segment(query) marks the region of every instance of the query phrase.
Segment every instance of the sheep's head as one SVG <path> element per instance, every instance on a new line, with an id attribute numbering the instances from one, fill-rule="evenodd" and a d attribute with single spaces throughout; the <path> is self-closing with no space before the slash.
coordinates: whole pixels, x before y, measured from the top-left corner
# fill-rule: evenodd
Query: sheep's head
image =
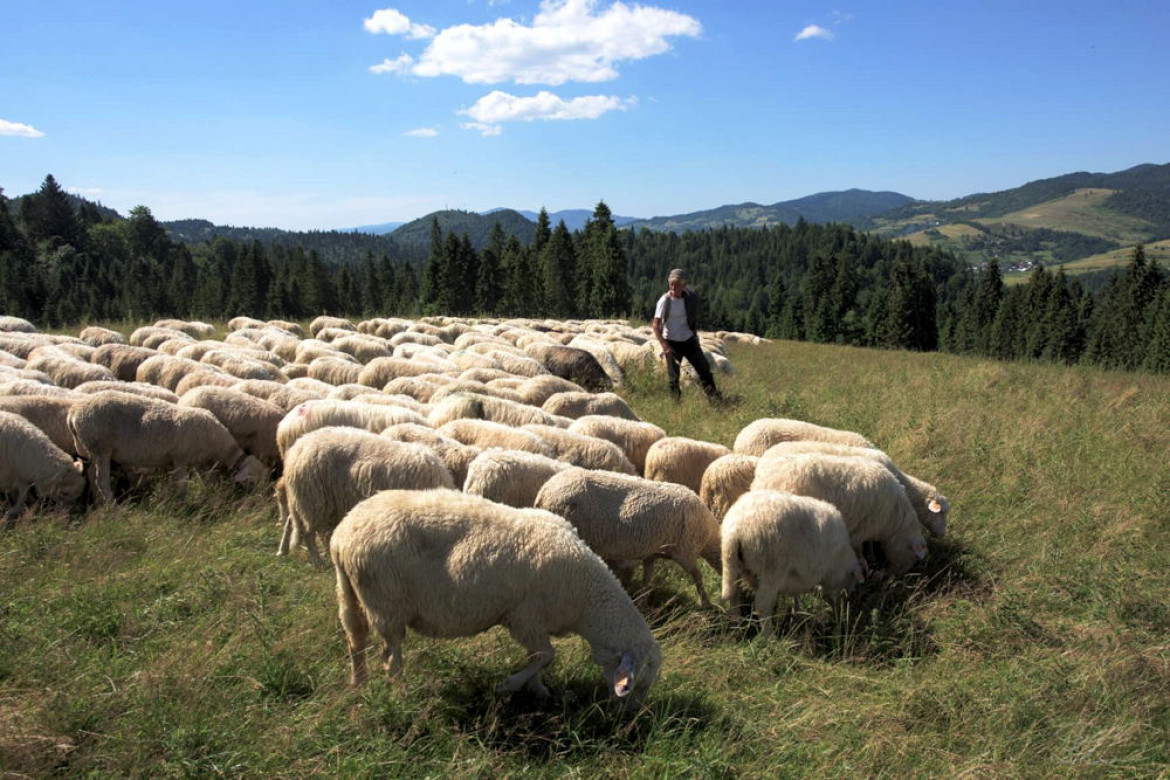
<path id="1" fill-rule="evenodd" d="M 635 707 L 640 705 L 659 674 L 661 663 L 661 651 L 659 645 L 651 638 L 647 643 L 638 648 L 619 652 L 606 652 L 604 658 L 600 660 L 611 694 L 625 707 Z"/>
<path id="2" fill-rule="evenodd" d="M 245 455 L 238 463 L 234 469 L 233 478 L 234 483 L 250 486 L 258 484 L 268 479 L 270 475 L 269 468 L 252 455 Z"/>
<path id="3" fill-rule="evenodd" d="M 941 538 L 945 536 L 949 503 L 945 496 L 936 493 L 928 496 L 926 503 L 927 514 L 924 520 L 924 524 L 933 536 Z"/>
<path id="4" fill-rule="evenodd" d="M 922 534 L 917 532 L 911 535 L 895 537 L 882 543 L 882 549 L 888 559 L 891 571 L 895 574 L 902 574 L 908 571 L 918 562 L 925 559 L 928 551 L 926 542 Z"/>

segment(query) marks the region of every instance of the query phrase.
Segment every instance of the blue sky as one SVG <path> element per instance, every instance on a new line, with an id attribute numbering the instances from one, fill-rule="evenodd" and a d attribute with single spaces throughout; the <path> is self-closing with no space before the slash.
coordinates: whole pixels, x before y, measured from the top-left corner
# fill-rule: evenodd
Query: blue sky
<path id="1" fill-rule="evenodd" d="M 767 204 L 840 189 L 895 190 L 919 199 L 947 199 L 1080 170 L 1107 172 L 1170 159 L 1170 3 L 1165 0 L 979 0 L 805 2 L 801 0 L 648 0 L 643 4 L 592 0 L 202 0 L 86 0 L 3 0 L 0 11 L 0 186 L 10 198 L 36 190 L 49 172 L 66 188 L 121 211 L 146 204 L 159 220 L 206 218 L 218 224 L 319 230 L 412 219 L 442 208 L 590 209 L 603 198 L 615 214 L 642 217 L 676 214 L 748 201 Z"/>

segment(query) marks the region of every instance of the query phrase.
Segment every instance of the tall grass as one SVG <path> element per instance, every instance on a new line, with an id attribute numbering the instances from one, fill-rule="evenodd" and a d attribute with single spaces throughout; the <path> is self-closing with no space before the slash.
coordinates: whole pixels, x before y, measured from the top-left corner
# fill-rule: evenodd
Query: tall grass
<path id="1" fill-rule="evenodd" d="M 466 776 L 490 774 L 660 776 L 976 775 L 981 776 L 1159 776 L 1168 765 L 1170 602 L 1165 569 L 1170 508 L 1170 379 L 1092 370 L 782 342 L 734 351 L 735 375 L 718 377 L 732 403 L 712 408 L 693 386 L 674 404 L 660 376 L 633 375 L 622 392 L 640 414 L 673 434 L 732 444 L 739 429 L 758 417 L 788 416 L 861 432 L 882 446 L 904 469 L 936 484 L 952 501 L 950 532 L 920 569 L 898 580 L 867 583 L 837 614 L 811 596 L 772 640 L 727 627 L 719 614 L 701 610 L 686 575 L 665 564 L 642 607 L 664 649 L 663 675 L 640 712 L 623 714 L 609 708 L 598 671 L 580 638 L 557 640 L 558 659 L 546 675 L 552 699 L 497 695 L 494 685 L 521 664 L 523 652 L 499 629 L 469 640 L 407 639 L 404 676 L 351 689 L 330 572 L 310 566 L 302 554 L 278 560 L 276 510 L 267 494 L 241 495 L 213 477 L 195 481 L 185 502 L 170 498 L 165 485 L 117 507 L 75 516 L 42 513 L 0 537 L 0 770 L 17 774 Z"/>

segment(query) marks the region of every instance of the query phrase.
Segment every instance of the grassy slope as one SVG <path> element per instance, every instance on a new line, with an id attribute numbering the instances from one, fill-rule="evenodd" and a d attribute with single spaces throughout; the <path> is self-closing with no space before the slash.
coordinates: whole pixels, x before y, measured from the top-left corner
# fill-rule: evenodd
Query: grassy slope
<path id="1" fill-rule="evenodd" d="M 665 564 L 646 609 L 664 649 L 664 673 L 644 712 L 625 718 L 606 709 L 599 676 L 579 638 L 559 639 L 549 702 L 496 696 L 493 685 L 522 661 L 518 648 L 499 630 L 470 640 L 407 639 L 405 678 L 351 691 L 328 571 L 311 569 L 303 555 L 277 560 L 275 511 L 266 495 L 240 496 L 217 483 L 195 484 L 186 503 L 165 499 L 165 490 L 129 506 L 92 512 L 76 525 L 46 513 L 0 538 L 0 771 L 24 773 L 374 775 L 598 773 L 623 776 L 742 774 L 746 776 L 837 775 L 1157 775 L 1167 765 L 1169 609 L 1165 569 L 1170 501 L 1170 379 L 1155 377 L 781 342 L 732 354 L 739 372 L 722 383 L 740 402 L 716 413 L 689 391 L 678 407 L 666 400 L 662 380 L 637 376 L 623 392 L 641 414 L 675 434 L 732 444 L 740 427 L 761 416 L 791 416 L 862 432 L 881 445 L 907 470 L 938 484 L 952 500 L 951 538 L 933 544 L 925 569 L 897 583 L 870 583 L 854 598 L 849 619 L 837 620 L 818 602 L 775 642 L 724 631 L 716 615 L 702 613 L 684 576 Z"/>

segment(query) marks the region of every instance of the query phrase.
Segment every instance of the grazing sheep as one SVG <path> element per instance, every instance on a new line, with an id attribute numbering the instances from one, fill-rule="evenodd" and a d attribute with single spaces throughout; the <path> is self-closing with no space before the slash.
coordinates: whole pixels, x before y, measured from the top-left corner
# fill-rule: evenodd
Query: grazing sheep
<path id="1" fill-rule="evenodd" d="M 351 381 L 375 388 L 383 388 L 395 379 L 433 373 L 441 370 L 433 364 L 423 361 L 417 361 L 402 357 L 382 357 L 374 359 L 360 369 L 356 377 Z"/>
<path id="2" fill-rule="evenodd" d="M 214 338 L 216 331 L 215 327 L 207 323 L 196 321 L 186 321 L 175 319 L 164 319 L 156 322 L 155 327 L 172 329 L 180 331 L 197 339 L 205 340 Z"/>
<path id="3" fill-rule="evenodd" d="M 381 490 L 454 488 L 449 470 L 433 451 L 422 445 L 396 441 L 357 428 L 329 427 L 313 431 L 300 438 L 288 451 L 283 473 L 276 490 L 283 523 L 283 531 L 277 554 L 284 556 L 297 540 L 308 549 L 310 559 L 315 563 L 321 562 L 316 542 L 317 536 L 325 541 L 347 512 L 360 501 Z"/>
<path id="4" fill-rule="evenodd" d="M 227 324 L 229 331 L 236 331 L 246 329 L 261 329 L 266 325 L 263 321 L 247 316 L 238 316 L 230 319 Z"/>
<path id="5" fill-rule="evenodd" d="M 771 459 L 762 456 L 751 490 L 782 490 L 827 501 L 839 509 L 846 523 L 855 552 L 861 557 L 863 542 L 878 541 L 894 574 L 904 573 L 927 555 L 927 546 L 920 530 L 918 518 L 902 486 L 890 471 L 878 462 L 865 458 L 809 454 Z"/>
<path id="6" fill-rule="evenodd" d="M 517 402 L 476 392 L 458 392 L 438 400 L 432 400 L 433 407 L 428 417 L 429 424 L 437 428 L 455 419 L 481 419 L 513 426 L 532 424 L 548 425 L 559 427 L 559 418 L 540 409 Z"/>
<path id="7" fill-rule="evenodd" d="M 552 376 L 548 368 L 541 362 L 524 354 L 517 354 L 512 351 L 501 346 L 497 346 L 486 354 L 491 358 L 505 371 L 516 376 L 528 378 L 535 378 L 543 376 Z"/>
<path id="8" fill-rule="evenodd" d="M 647 451 L 643 474 L 648 479 L 664 482 L 671 482 L 686 486 L 698 494 L 701 489 L 702 478 L 709 465 L 717 459 L 732 452 L 727 447 L 714 443 L 683 437 L 664 437 L 654 442 Z"/>
<path id="9" fill-rule="evenodd" d="M 771 636 L 773 632 L 773 616 L 778 595 L 792 595 L 794 607 L 798 607 L 800 595 L 820 585 L 826 597 L 834 601 L 841 590 L 850 590 L 854 584 L 864 580 L 863 569 L 850 543 L 850 537 L 841 513 L 832 504 L 816 499 L 775 490 L 756 490 L 743 495 L 728 512 L 721 529 L 722 567 L 722 598 L 730 603 L 729 615 L 739 615 L 739 583 L 756 591 L 754 613 L 761 622 L 762 635 Z"/>
<path id="10" fill-rule="evenodd" d="M 402 423 L 385 428 L 380 435 L 393 440 L 423 444 L 433 450 L 446 465 L 452 476 L 455 487 L 464 486 L 470 464 L 483 450 L 479 447 L 464 444 L 454 439 L 440 434 L 429 426 L 412 423 Z"/>
<path id="11" fill-rule="evenodd" d="M 213 414 L 229 431 L 241 448 L 270 467 L 275 466 L 279 459 L 279 453 L 276 443 L 276 430 L 285 414 L 282 408 L 273 403 L 232 388 L 212 386 L 200 386 L 180 396 L 179 406 L 205 409 Z"/>
<path id="12" fill-rule="evenodd" d="M 573 422 L 567 429 L 571 432 L 578 433 L 608 440 L 616 444 L 621 448 L 635 468 L 638 474 L 644 473 L 647 453 L 652 444 L 665 436 L 665 430 L 651 423 L 627 420 L 603 415 L 586 415 Z"/>
<path id="13" fill-rule="evenodd" d="M 457 381 L 450 377 L 434 373 L 408 377 L 400 377 L 390 381 L 382 388 L 382 392 L 393 395 L 398 394 L 408 395 L 423 403 L 429 403 L 433 395 L 442 387 Z"/>
<path id="14" fill-rule="evenodd" d="M 92 394 L 105 391 L 117 391 L 146 396 L 173 403 L 177 403 L 179 397 L 176 393 L 154 385 L 132 381 L 126 382 L 114 380 L 110 381 L 96 381 L 86 382 L 74 388 L 75 393 Z"/>
<path id="15" fill-rule="evenodd" d="M 343 318 L 323 315 L 317 317 L 310 322 L 309 329 L 310 334 L 314 339 L 322 330 L 329 329 L 338 329 L 347 331 L 356 332 L 356 326 L 348 320 Z"/>
<path id="16" fill-rule="evenodd" d="M 26 369 L 40 371 L 46 374 L 59 386 L 71 389 L 87 381 L 112 380 L 116 377 L 111 371 L 103 366 L 83 361 L 54 348 L 52 353 L 41 349 L 28 361 Z"/>
<path id="17" fill-rule="evenodd" d="M 869 458 L 884 465 L 902 484 L 921 524 L 935 537 L 945 537 L 950 501 L 932 485 L 900 470 L 883 450 L 808 440 L 777 443 L 764 454 L 772 459 L 789 455 L 815 453 Z"/>
<path id="18" fill-rule="evenodd" d="M 567 463 L 589 469 L 600 469 L 633 475 L 637 473 L 633 465 L 617 445 L 607 440 L 572 432 L 556 426 L 530 424 L 522 426 L 523 430 L 532 432 L 544 439 L 553 449 L 556 458 Z"/>
<path id="19" fill-rule="evenodd" d="M 749 490 L 754 479 L 759 457 L 732 453 L 719 457 L 711 463 L 703 474 L 699 492 L 700 499 L 712 512 L 716 519 L 722 521 L 728 511 L 738 498 Z"/>
<path id="20" fill-rule="evenodd" d="M 253 484 L 267 478 L 268 471 L 259 460 L 243 451 L 227 429 L 207 410 L 182 407 L 159 400 L 113 391 L 107 391 L 85 397 L 76 402 L 67 419 L 78 452 L 90 461 L 90 481 L 96 493 L 107 503 L 114 501 L 109 479 L 111 462 L 131 468 L 173 467 L 172 479 L 179 495 L 185 495 L 188 466 L 220 465 L 230 468 L 235 482 Z"/>
<path id="21" fill-rule="evenodd" d="M 392 357 L 392 348 L 388 346 L 386 340 L 371 336 L 353 333 L 334 339 L 330 343 L 334 348 L 351 355 L 364 365 L 377 358 Z"/>
<path id="22" fill-rule="evenodd" d="M 525 378 L 516 391 L 522 402 L 541 408 L 546 401 L 556 393 L 565 392 L 585 392 L 581 386 L 569 380 L 549 373 Z"/>
<path id="23" fill-rule="evenodd" d="M 358 401 L 347 401 L 326 399 L 305 402 L 286 413 L 277 428 L 277 445 L 282 457 L 286 456 L 289 449 L 297 439 L 310 431 L 325 427 L 340 426 L 358 428 L 377 433 L 391 426 L 407 422 L 417 422 L 420 416 L 411 410 L 400 407 L 365 404 Z"/>
<path id="24" fill-rule="evenodd" d="M 66 453 L 56 446 L 42 430 L 23 417 L 12 412 L 0 411 L 0 494 L 17 493 L 16 501 L 5 513 L 5 525 L 10 528 L 23 510 L 30 489 L 36 489 L 38 496 L 61 502 L 71 502 L 79 498 L 84 490 L 85 482 L 80 462 L 75 463 Z"/>
<path id="25" fill-rule="evenodd" d="M 612 392 L 592 393 L 582 391 L 580 392 L 558 392 L 549 397 L 541 406 L 544 411 L 557 415 L 576 419 L 588 415 L 604 415 L 633 420 L 640 419 L 624 399 Z"/>
<path id="26" fill-rule="evenodd" d="M 0 395 L 0 411 L 17 414 L 29 421 L 39 429 L 59 448 L 71 457 L 77 455 L 67 423 L 68 412 L 77 400 L 77 396 L 66 397 L 35 395 Z"/>
<path id="27" fill-rule="evenodd" d="M 13 372 L 5 371 L 0 371 L 0 395 L 49 395 L 63 397 L 73 397 L 77 395 L 76 391 L 53 384 L 49 378 L 41 372 L 13 370 Z"/>
<path id="28" fill-rule="evenodd" d="M 465 444 L 485 448 L 495 448 L 519 450 L 536 453 L 551 458 L 555 453 L 553 447 L 537 434 L 501 423 L 475 419 L 455 419 L 436 429 L 438 433 Z"/>
<path id="29" fill-rule="evenodd" d="M 346 633 L 354 685 L 366 682 L 365 650 L 371 625 L 386 643 L 381 657 L 392 675 L 402 671 L 402 646 L 408 626 L 425 635 L 440 637 L 472 636 L 502 624 L 527 653 L 528 666 L 501 682 L 501 692 L 513 692 L 524 687 L 542 698 L 549 694 L 539 674 L 555 657 L 551 637 L 577 633 L 590 645 L 592 660 L 601 667 L 612 695 L 638 705 L 657 677 L 662 654 L 646 622 L 613 575 L 563 519 L 535 510 L 516 509 L 460 493 L 400 491 L 379 493 L 352 509 L 334 532 L 330 550 L 336 569 L 339 618 Z"/>
<path id="30" fill-rule="evenodd" d="M 181 396 L 196 388 L 206 386 L 231 387 L 237 384 L 240 380 L 236 377 L 216 369 L 209 368 L 208 370 L 199 370 L 188 373 L 180 379 L 173 389 L 174 394 Z"/>
<path id="31" fill-rule="evenodd" d="M 588 351 L 575 347 L 541 344 L 533 344 L 525 349 L 530 356 L 543 363 L 550 373 L 577 383 L 586 390 L 601 391 L 610 389 L 613 383 L 595 356 Z"/>
<path id="32" fill-rule="evenodd" d="M 668 557 L 679 563 L 693 580 L 703 606 L 711 606 L 697 565 L 700 556 L 716 570 L 720 571 L 719 525 L 694 492 L 677 485 L 652 481 L 634 476 L 572 467 L 550 478 L 538 493 L 535 506 L 562 516 L 570 522 L 594 551 L 609 563 L 643 561 L 643 587 L 648 587 L 652 579 L 654 559 L 660 556 Z"/>
<path id="33" fill-rule="evenodd" d="M 829 428 L 797 420 L 782 418 L 761 418 L 745 426 L 736 437 L 733 448 L 736 453 L 760 456 L 770 447 L 782 441 L 797 440 L 813 440 L 839 443 L 861 447 L 873 447 L 871 443 L 859 434 L 852 432 Z"/>
<path id="34" fill-rule="evenodd" d="M 362 365 L 354 359 L 348 359 L 331 356 L 323 356 L 312 359 L 308 367 L 308 376 L 334 386 L 358 382 L 364 370 Z"/>
<path id="35" fill-rule="evenodd" d="M 0 332 L 15 333 L 36 333 L 37 329 L 32 323 L 25 319 L 10 315 L 0 315 Z"/>
<path id="36" fill-rule="evenodd" d="M 201 371 L 219 371 L 215 368 L 191 359 L 181 358 L 166 354 L 157 354 L 141 362 L 136 371 L 135 381 L 153 384 L 165 388 L 174 392 L 181 380 L 189 374 Z"/>
<path id="37" fill-rule="evenodd" d="M 569 342 L 568 346 L 584 350 L 594 356 L 612 384 L 616 386 L 621 384 L 624 378 L 623 372 L 607 343 L 582 335 L 577 335 Z"/>
<path id="38" fill-rule="evenodd" d="M 125 336 L 117 331 L 97 326 L 88 326 L 80 331 L 79 338 L 86 343 L 92 346 L 97 347 L 108 344 L 126 344 L 127 340 Z"/>
<path id="39" fill-rule="evenodd" d="M 133 331 L 128 340 L 130 345 L 157 349 L 165 342 L 178 342 L 184 345 L 194 343 L 197 339 L 183 332 L 170 328 L 161 328 L 153 326 L 143 326 Z"/>
<path id="40" fill-rule="evenodd" d="M 159 355 L 159 351 L 149 348 L 124 344 L 112 343 L 99 346 L 95 350 L 90 359 L 93 363 L 104 366 L 112 371 L 118 381 L 131 382 L 136 380 L 139 366 L 149 358 Z"/>
<path id="41" fill-rule="evenodd" d="M 493 449 L 483 451 L 470 463 L 463 489 L 466 493 L 480 496 L 496 502 L 519 508 L 534 506 L 537 493 L 552 476 L 570 467 L 568 463 L 531 452 L 512 450 Z"/>

